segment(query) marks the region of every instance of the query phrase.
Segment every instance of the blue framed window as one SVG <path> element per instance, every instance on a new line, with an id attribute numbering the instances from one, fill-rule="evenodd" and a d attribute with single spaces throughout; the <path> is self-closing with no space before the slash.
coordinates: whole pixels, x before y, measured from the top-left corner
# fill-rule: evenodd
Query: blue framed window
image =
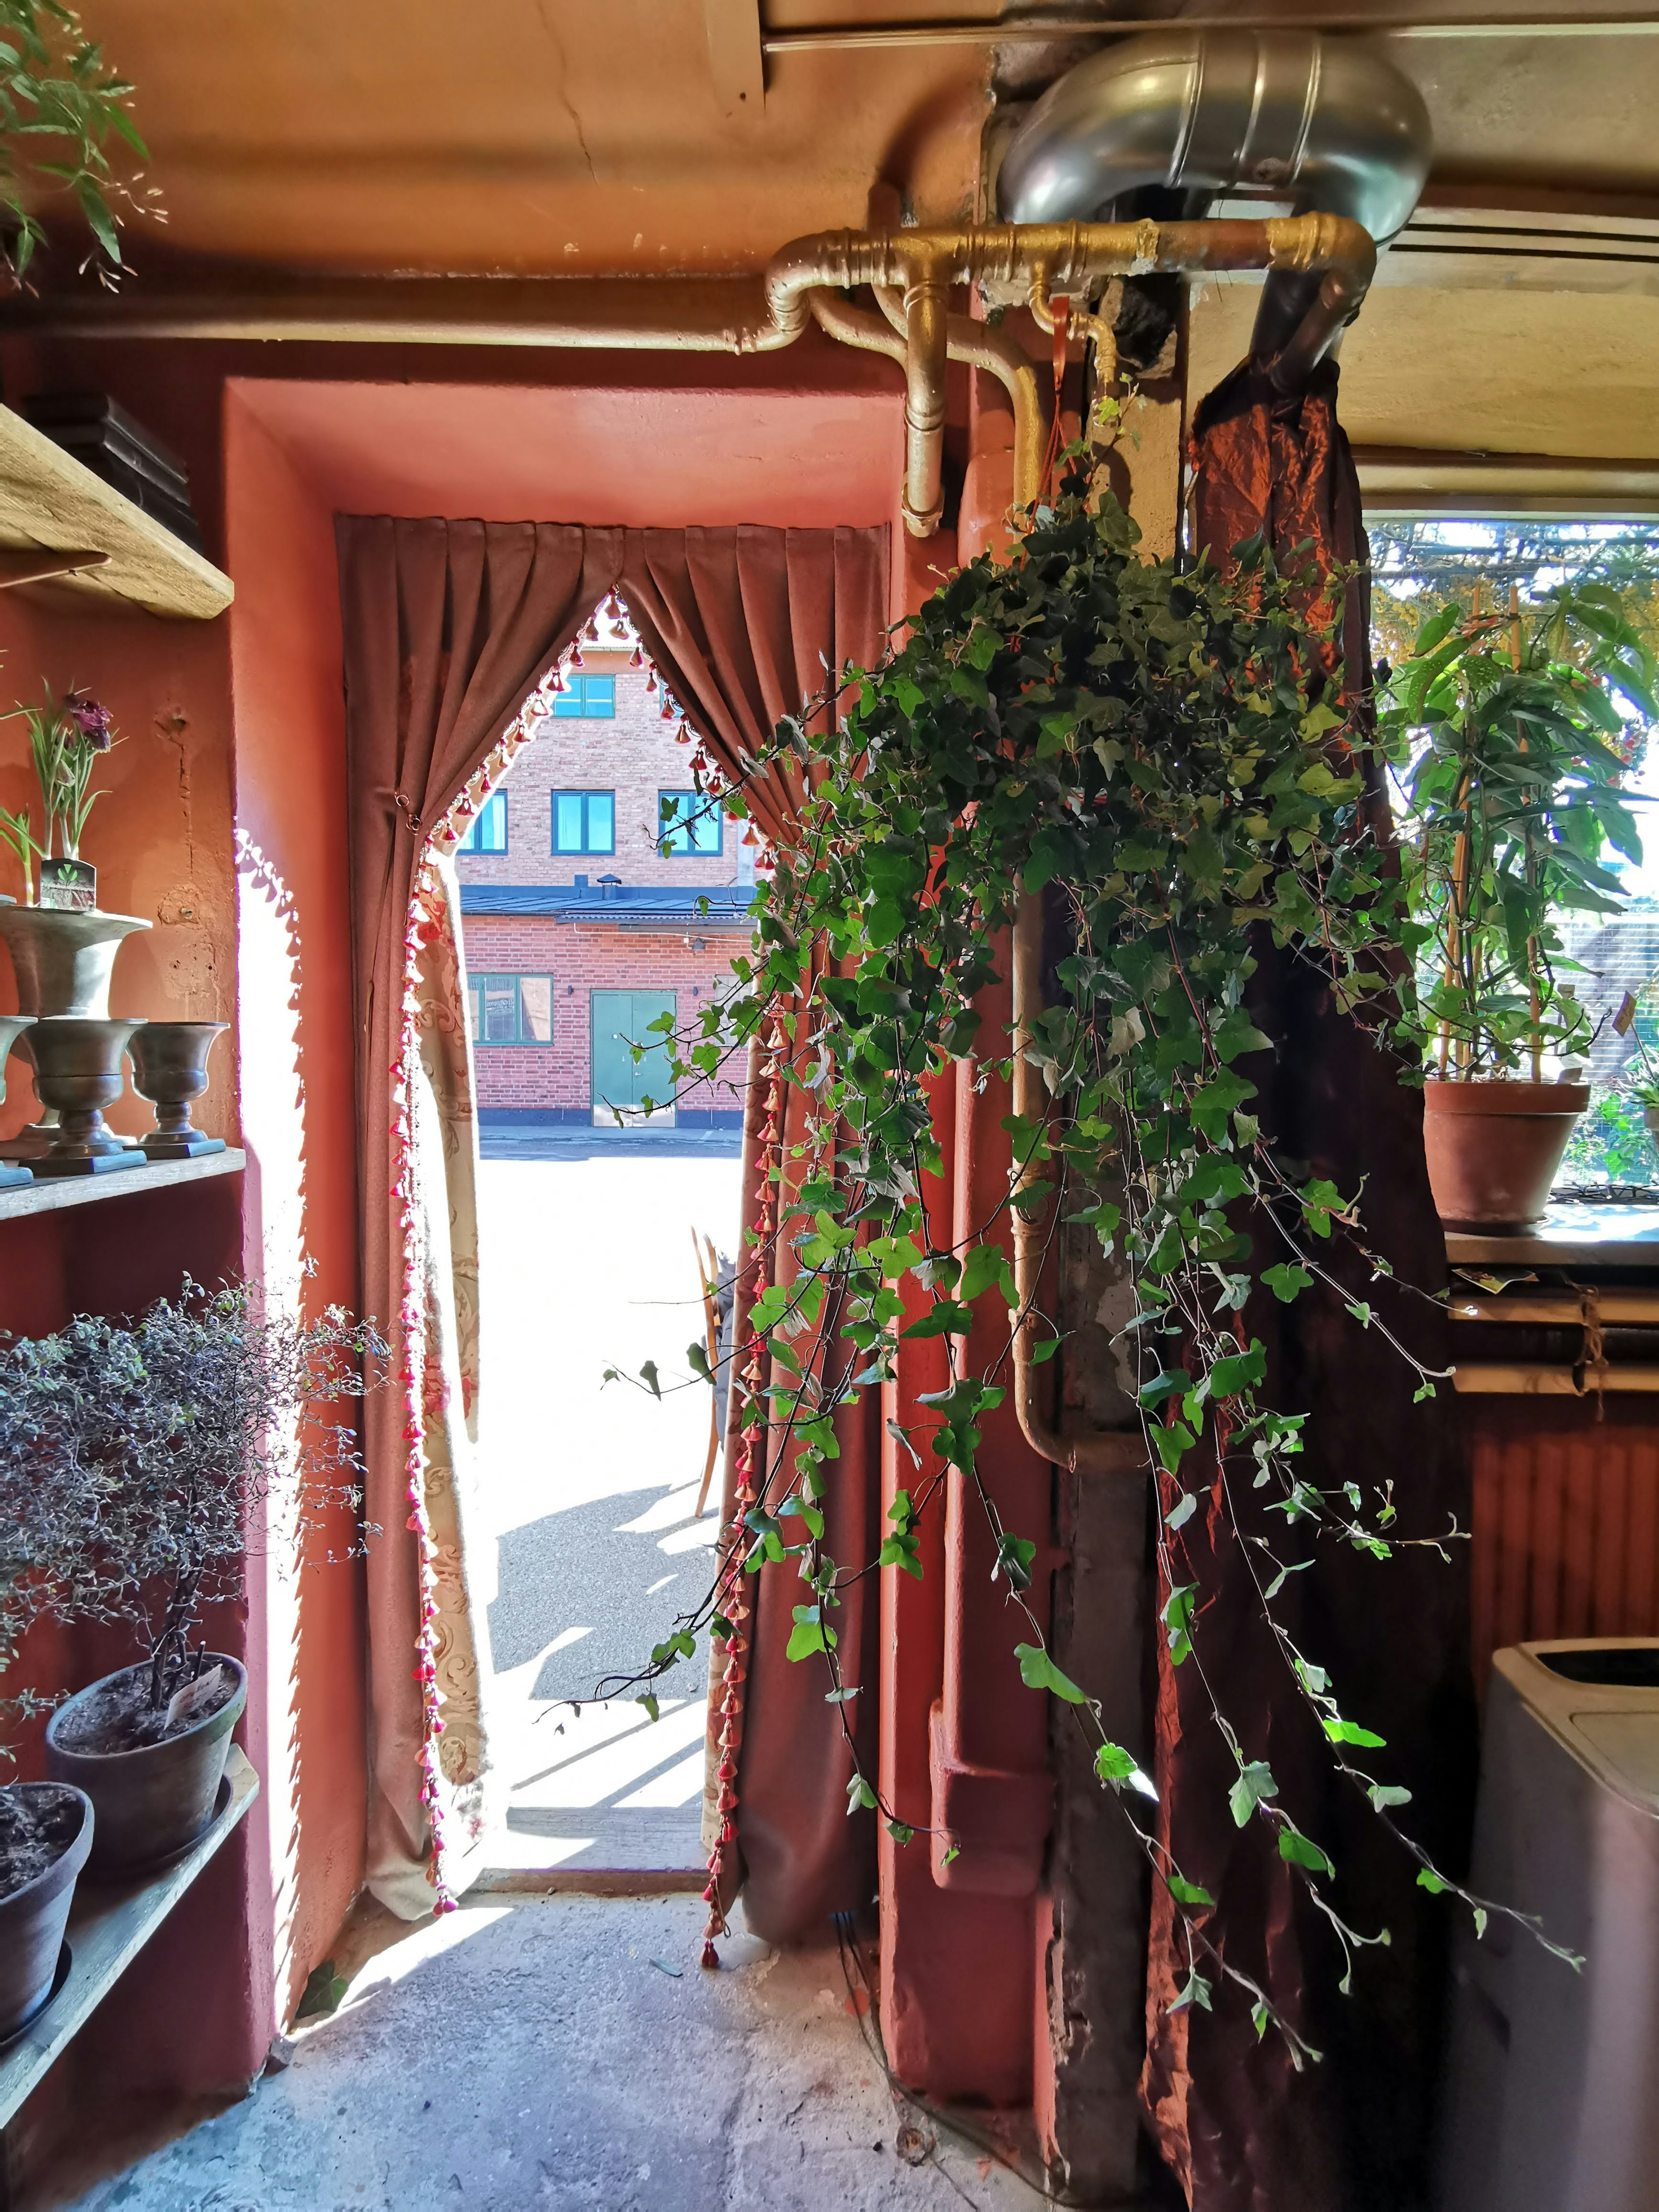
<path id="1" fill-rule="evenodd" d="M 610 854 L 615 852 L 615 798 L 612 791 L 555 791 L 551 793 L 551 850 L 554 854 Z"/>
<path id="2" fill-rule="evenodd" d="M 503 790 L 491 793 L 474 817 L 456 848 L 459 854 L 503 854 L 507 851 L 507 794 Z"/>
<path id="3" fill-rule="evenodd" d="M 567 689 L 554 696 L 552 712 L 555 718 L 615 718 L 616 679 L 613 675 L 574 672 L 566 676 Z"/>
<path id="4" fill-rule="evenodd" d="M 552 980 L 548 975 L 519 975 L 492 973 L 468 976 L 469 1009 L 472 1042 L 478 1045 L 547 1045 L 552 1042 Z"/>
<path id="5" fill-rule="evenodd" d="M 659 851 L 664 857 L 720 855 L 722 850 L 722 814 L 717 799 L 694 791 L 659 791 Z"/>

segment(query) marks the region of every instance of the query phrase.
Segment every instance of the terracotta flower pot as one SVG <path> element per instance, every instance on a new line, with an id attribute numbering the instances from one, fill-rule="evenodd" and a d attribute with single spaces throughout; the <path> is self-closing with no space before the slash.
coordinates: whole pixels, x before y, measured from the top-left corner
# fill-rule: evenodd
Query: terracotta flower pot
<path id="1" fill-rule="evenodd" d="M 0 2044 L 17 2034 L 44 2009 L 52 1995 L 76 1882 L 89 1853 L 94 1832 L 94 1810 L 84 1793 L 69 1785 L 36 1783 L 13 1785 L 6 1794 L 57 1820 L 61 1803 L 66 1833 L 56 1856 L 38 1875 L 0 1899 Z"/>
<path id="2" fill-rule="evenodd" d="M 1425 1086 L 1425 1139 L 1429 1177 L 1437 1212 L 1448 1229 L 1489 1233 L 1518 1232 L 1541 1218 L 1575 1121 L 1589 1104 L 1588 1085 L 1476 1079 L 1431 1081 Z"/>
<path id="3" fill-rule="evenodd" d="M 233 1675 L 234 1687 L 228 1700 L 178 1733 L 155 1743 L 125 1749 L 92 1749 L 85 1740 L 94 1701 L 147 1671 L 148 1662 L 118 1671 L 76 1694 L 54 1712 L 46 1731 L 48 1771 L 84 1790 L 97 1812 L 91 1871 L 125 1871 L 169 1858 L 191 1844 L 212 1820 L 234 1729 L 246 1703 L 246 1673 L 236 1660 L 210 1652 L 204 1667 L 223 1667 Z"/>

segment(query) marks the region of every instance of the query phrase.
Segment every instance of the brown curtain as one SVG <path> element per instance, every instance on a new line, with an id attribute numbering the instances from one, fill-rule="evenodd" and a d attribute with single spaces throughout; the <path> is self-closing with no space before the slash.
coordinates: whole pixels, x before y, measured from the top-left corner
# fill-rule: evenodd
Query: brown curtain
<path id="1" fill-rule="evenodd" d="M 878 1599 L 873 1577 L 852 1584 L 835 1617 L 843 1682 L 865 1686 L 850 1707 L 826 1705 L 823 1668 L 786 1658 L 794 1607 L 806 1596 L 793 1561 L 731 1580 L 737 1650 L 717 1644 L 711 1660 L 711 1750 L 708 1836 L 719 1857 L 713 1881 L 720 1907 L 743 1886 L 746 1924 L 771 1942 L 790 1942 L 869 1900 L 875 1886 L 874 1816 L 847 1814 L 847 1787 L 853 1768 L 841 1716 L 856 1729 L 861 1765 L 874 1772 Z M 753 527 L 629 532 L 620 588 L 650 653 L 714 758 L 732 775 L 771 743 L 776 725 L 824 696 L 833 670 L 872 666 L 884 647 L 888 533 L 884 530 L 792 531 Z M 793 1487 L 793 1456 L 774 1430 L 744 1449 L 738 1431 L 744 1397 L 766 1379 L 743 1351 L 749 1305 L 769 1283 L 793 1279 L 797 1264 L 784 1216 L 814 1164 L 805 1150 L 808 1093 L 780 1079 L 782 1061 L 809 1062 L 808 1012 L 792 1006 L 751 1063 L 743 1177 L 743 1231 L 733 1342 L 740 1348 L 728 1443 L 724 1518 L 759 1498 L 775 1505 Z M 878 1542 L 880 1413 L 876 1392 L 838 1414 L 823 1544 L 844 1567 L 867 1561 Z M 794 763 L 775 765 L 747 787 L 754 818 L 771 839 L 789 842 L 805 791 Z M 836 713 L 825 705 L 814 720 L 822 727 Z"/>
<path id="2" fill-rule="evenodd" d="M 1259 1820 L 1237 1829 L 1226 1802 L 1237 1768 L 1210 1716 L 1206 1681 L 1160 1653 L 1157 1740 L 1164 1833 L 1184 1873 L 1218 1899 L 1206 1930 L 1231 1964 L 1255 1977 L 1324 2061 L 1297 2075 L 1279 2036 L 1257 2037 L 1237 1989 L 1218 1989 L 1213 2011 L 1166 2009 L 1188 1972 L 1185 1950 L 1162 1889 L 1152 1926 L 1144 2099 L 1156 2139 L 1196 2212 L 1407 2212 L 1423 2204 L 1448 1913 L 1415 1885 L 1416 1867 L 1332 1765 L 1264 1627 L 1252 1577 L 1224 1510 L 1193 1516 L 1175 1540 L 1199 1592 L 1205 1675 L 1242 1735 L 1244 1758 L 1267 1761 L 1297 1822 L 1338 1864 L 1331 1901 L 1350 1927 L 1391 1940 L 1354 1958 L 1352 1996 L 1338 1993 L 1345 1963 L 1336 1939 Z M 1474 1754 L 1468 1652 L 1467 1547 L 1402 1551 L 1382 1563 L 1327 1540 L 1279 1594 L 1274 1608 L 1305 1657 L 1328 1671 L 1345 1716 L 1388 1738 L 1387 1749 L 1360 1756 L 1377 1778 L 1413 1791 L 1401 1823 L 1454 1870 L 1463 1856 Z M 1336 1008 L 1317 971 L 1262 945 L 1253 988 L 1254 1018 L 1278 1043 L 1274 1069 L 1261 1083 L 1263 1127 L 1280 1152 L 1362 1199 L 1367 1237 L 1406 1282 L 1432 1292 L 1445 1282 L 1444 1246 L 1423 1167 L 1420 1093 L 1401 1085 L 1395 1062 Z M 1375 1331 L 1361 1331 L 1334 1295 L 1316 1288 L 1287 1308 L 1261 1297 L 1246 1320 L 1269 1348 L 1267 1402 L 1310 1413 L 1303 1474 L 1324 1488 L 1358 1481 L 1372 1511 L 1382 1486 L 1393 1484 L 1401 1535 L 1437 1536 L 1469 1521 L 1465 1474 L 1449 1427 L 1449 1384 L 1433 1402 L 1413 1404 L 1415 1377 Z M 1283 559 L 1305 546 L 1322 573 L 1368 557 L 1355 467 L 1335 415 L 1336 369 L 1325 365 L 1302 398 L 1284 401 L 1248 363 L 1206 399 L 1194 422 L 1197 543 L 1218 560 L 1260 531 Z M 1350 1297 L 1369 1298 L 1431 1367 L 1447 1364 L 1443 1314 L 1336 1250 Z M 1344 611 L 1345 688 L 1369 690 L 1368 590 L 1351 585 Z M 1285 1556 L 1284 1527 L 1245 1484 L 1229 1493 L 1244 1534 L 1267 1534 Z M 1386 829 L 1387 805 L 1375 759 L 1367 760 L 1369 817 Z"/>
<path id="3" fill-rule="evenodd" d="M 477 1407 L 466 1402 L 462 1353 L 476 1287 L 465 1269 L 473 1157 L 463 1024 L 457 1040 L 459 963 L 452 902 L 427 868 L 433 835 L 503 736 L 530 690 L 613 581 L 621 535 L 554 526 L 343 517 L 337 522 L 345 644 L 354 981 L 357 1026 L 363 1307 L 389 1340 L 392 1385 L 365 1400 L 370 1724 L 368 1886 L 394 1911 L 417 1917 L 458 1885 L 459 1866 L 483 1832 L 489 1755 L 482 1701 L 489 1668 L 482 1606 L 473 1601 L 466 1536 L 468 1443 Z"/>
<path id="4" fill-rule="evenodd" d="M 473 1137 L 455 906 L 432 844 L 460 794 L 487 769 L 538 681 L 613 587 L 628 603 L 650 653 L 719 766 L 736 775 L 848 659 L 866 666 L 880 655 L 886 598 L 886 532 L 749 527 L 625 532 L 569 526 L 343 517 L 337 524 L 345 633 L 364 1305 L 389 1338 L 394 1387 L 366 1401 L 371 1723 L 370 1887 L 393 1909 L 415 1917 L 460 1881 L 467 1848 L 483 1831 L 489 1747 L 483 1701 L 489 1662 L 467 1545 L 467 1449 L 476 1433 L 477 1285 L 471 1240 Z M 872 1826 L 845 1820 L 845 1778 L 831 1790 L 839 1726 L 811 1672 L 783 1658 L 797 1588 L 792 1568 L 761 1575 L 738 1702 L 749 1723 L 740 1819 L 756 1925 L 777 1936 L 869 1895 Z M 866 1557 L 878 1511 L 875 1435 L 863 1414 L 848 1419 L 829 1547 L 843 1561 Z M 799 1110 L 798 1096 L 763 1143 L 752 1097 L 744 1169 L 744 1218 L 750 1222 Z M 750 784 L 754 814 L 767 835 L 787 841 L 802 796 L 793 771 Z M 843 1613 L 848 1679 L 867 1680 L 876 1612 L 860 1584 Z M 775 1268 L 794 1264 L 767 1244 L 739 1285 L 739 1315 Z"/>

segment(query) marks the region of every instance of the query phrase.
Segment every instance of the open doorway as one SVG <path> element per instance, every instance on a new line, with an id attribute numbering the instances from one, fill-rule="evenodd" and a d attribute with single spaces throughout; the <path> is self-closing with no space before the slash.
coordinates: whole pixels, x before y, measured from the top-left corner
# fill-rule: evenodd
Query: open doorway
<path id="1" fill-rule="evenodd" d="M 530 719 L 509 771 L 478 811 L 457 854 L 482 1155 L 478 1192 L 485 1313 L 480 1479 L 499 1566 L 489 1627 L 495 1680 L 492 1739 L 505 1825 L 489 1839 L 488 1865 L 522 1876 L 627 1875 L 702 1886 L 704 1705 L 694 1668 L 653 1724 L 624 1684 L 694 1602 L 711 1566 L 720 1511 L 716 1395 L 687 1360 L 693 1344 L 718 1374 L 720 1284 L 738 1241 L 742 1097 L 736 1071 L 676 1092 L 665 1023 L 685 1028 L 729 985 L 731 958 L 746 945 L 755 873 L 746 825 L 708 811 L 692 789 L 687 733 L 617 603 L 586 630 Z"/>

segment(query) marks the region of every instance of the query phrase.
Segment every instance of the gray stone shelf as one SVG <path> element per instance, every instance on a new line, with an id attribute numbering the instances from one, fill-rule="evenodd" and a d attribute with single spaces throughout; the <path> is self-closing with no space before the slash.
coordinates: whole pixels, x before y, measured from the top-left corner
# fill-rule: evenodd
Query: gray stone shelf
<path id="1" fill-rule="evenodd" d="M 106 1175 L 37 1179 L 33 1182 L 0 1188 L 0 1223 L 135 1194 L 140 1192 L 201 1182 L 240 1172 L 246 1167 L 246 1152 L 235 1147 L 185 1160 L 156 1162 Z"/>
<path id="2" fill-rule="evenodd" d="M 71 1965 L 56 1998 L 0 2057 L 0 2130 L 5 2126 L 95 2008 L 242 1820 L 259 1790 L 258 1776 L 240 1747 L 233 1744 L 228 1755 L 220 1808 L 207 1830 L 188 1850 L 159 1873 L 98 1881 L 82 1872 L 67 1929 Z"/>

